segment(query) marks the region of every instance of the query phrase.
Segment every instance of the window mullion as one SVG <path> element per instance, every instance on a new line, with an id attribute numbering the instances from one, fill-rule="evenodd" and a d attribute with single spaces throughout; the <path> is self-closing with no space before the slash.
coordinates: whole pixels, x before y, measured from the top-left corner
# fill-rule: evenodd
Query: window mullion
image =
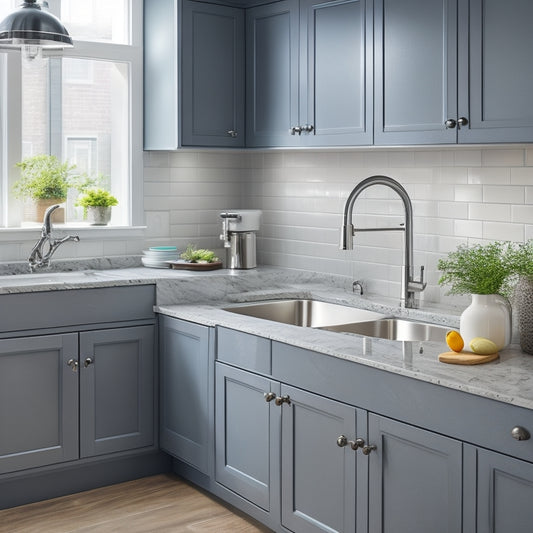
<path id="1" fill-rule="evenodd" d="M 50 58 L 49 69 L 49 81 L 48 85 L 49 95 L 49 153 L 63 160 L 62 127 L 62 63 L 60 58 Z"/>

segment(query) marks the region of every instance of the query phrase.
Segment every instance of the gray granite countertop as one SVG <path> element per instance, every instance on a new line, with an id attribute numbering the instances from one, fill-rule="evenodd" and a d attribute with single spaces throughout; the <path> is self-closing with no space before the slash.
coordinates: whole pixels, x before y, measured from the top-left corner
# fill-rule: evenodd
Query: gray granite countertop
<path id="1" fill-rule="evenodd" d="M 444 343 L 423 342 L 409 343 L 365 338 L 361 336 L 287 325 L 236 314 L 223 310 L 230 303 L 283 298 L 312 298 L 376 311 L 389 316 L 399 316 L 436 323 L 457 328 L 461 309 L 446 309 L 424 305 L 418 310 L 399 309 L 396 302 L 353 295 L 351 291 L 351 280 L 341 277 L 284 269 L 264 267 L 248 271 L 219 270 L 207 272 L 193 272 L 135 267 L 112 270 L 89 270 L 0 276 L 0 294 L 142 284 L 156 284 L 156 312 L 210 326 L 220 325 L 315 351 L 406 376 L 527 408 L 533 410 L 533 357 L 522 353 L 516 345 L 502 351 L 499 360 L 488 364 L 469 366 L 443 364 L 438 361 L 438 354 L 449 350 Z"/>

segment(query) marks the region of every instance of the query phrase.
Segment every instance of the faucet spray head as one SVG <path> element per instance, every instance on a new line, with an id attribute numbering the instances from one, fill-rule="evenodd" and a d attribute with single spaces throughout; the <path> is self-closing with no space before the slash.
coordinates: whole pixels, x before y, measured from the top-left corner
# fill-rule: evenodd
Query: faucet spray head
<path id="1" fill-rule="evenodd" d="M 341 235 L 340 250 L 349 250 L 353 249 L 353 242 L 354 228 L 353 224 L 344 224 L 341 228 Z"/>

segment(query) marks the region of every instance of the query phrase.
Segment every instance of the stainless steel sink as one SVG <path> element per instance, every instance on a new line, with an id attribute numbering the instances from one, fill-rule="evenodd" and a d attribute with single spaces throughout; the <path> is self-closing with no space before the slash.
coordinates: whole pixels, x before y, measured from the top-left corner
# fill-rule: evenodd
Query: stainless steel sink
<path id="1" fill-rule="evenodd" d="M 375 320 L 386 316 L 375 312 L 354 308 L 347 306 L 308 299 L 293 299 L 291 300 L 275 300 L 236 305 L 224 308 L 225 311 L 297 326 L 315 328 Z"/>
<path id="2" fill-rule="evenodd" d="M 370 337 L 401 341 L 426 341 L 445 342 L 446 332 L 450 329 L 446 327 L 423 322 L 413 321 L 395 318 L 383 318 L 378 320 L 373 320 L 365 322 L 349 323 L 320 327 L 329 331 L 352 333 Z"/>

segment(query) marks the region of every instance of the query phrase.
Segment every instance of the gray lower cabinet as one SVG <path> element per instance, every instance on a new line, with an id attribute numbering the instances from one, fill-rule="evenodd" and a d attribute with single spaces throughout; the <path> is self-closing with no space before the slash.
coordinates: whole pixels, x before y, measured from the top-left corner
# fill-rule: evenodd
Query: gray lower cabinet
<path id="1" fill-rule="evenodd" d="M 465 446 L 465 490 L 468 503 L 465 507 L 465 521 L 463 531 L 482 533 L 528 533 L 532 532 L 533 516 L 533 464 L 488 450 L 471 446 Z"/>
<path id="2" fill-rule="evenodd" d="M 209 462 L 209 446 L 211 415 L 210 399 L 213 386 L 210 377 L 212 373 L 211 352 L 208 327 L 161 315 L 159 326 L 160 340 L 160 447 L 173 456 L 191 465 L 204 474 L 208 474 Z"/>
<path id="3" fill-rule="evenodd" d="M 80 344 L 80 457 L 87 457 L 149 446 L 154 444 L 154 326 L 149 325 L 95 331 L 81 332 L 79 340 Z"/>
<path id="4" fill-rule="evenodd" d="M 462 533 L 462 442 L 373 414 L 369 414 L 368 427 L 369 443 L 377 448 L 369 453 L 369 533 Z"/>
<path id="5" fill-rule="evenodd" d="M 0 427 L 2 431 L 0 442 L 0 474 L 114 452 L 154 445 L 153 415 L 154 403 L 153 355 L 154 341 L 153 326 L 130 327 L 53 335 L 34 336 L 0 340 Z"/>
<path id="6" fill-rule="evenodd" d="M 60 335 L 52 335 L 0 340 L 0 474 L 9 472 L 77 459 L 79 439 L 78 428 L 78 374 L 73 371 L 78 363 L 78 335 L 74 333 Z"/>

